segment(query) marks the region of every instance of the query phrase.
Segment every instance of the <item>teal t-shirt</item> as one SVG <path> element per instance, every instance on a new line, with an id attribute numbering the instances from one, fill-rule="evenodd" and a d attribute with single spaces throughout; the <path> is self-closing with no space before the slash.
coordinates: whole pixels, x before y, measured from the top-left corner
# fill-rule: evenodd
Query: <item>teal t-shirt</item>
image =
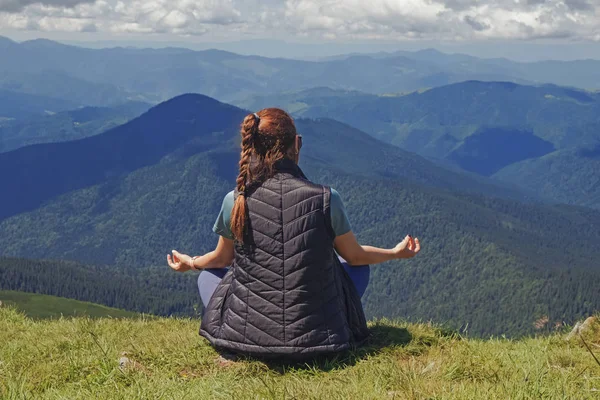
<path id="1" fill-rule="evenodd" d="M 330 207 L 332 227 L 336 236 L 341 236 L 351 231 L 351 227 L 343 202 L 337 190 L 331 189 Z M 229 239 L 234 239 L 233 235 L 230 228 L 231 215 L 234 203 L 234 192 L 230 191 L 224 198 L 221 209 L 214 226 L 213 231 L 219 235 Z"/>

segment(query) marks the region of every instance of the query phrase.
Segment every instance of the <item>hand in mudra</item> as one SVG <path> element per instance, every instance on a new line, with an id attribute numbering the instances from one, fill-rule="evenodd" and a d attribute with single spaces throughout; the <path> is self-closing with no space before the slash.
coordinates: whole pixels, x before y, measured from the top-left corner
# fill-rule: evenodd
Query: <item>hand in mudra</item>
<path id="1" fill-rule="evenodd" d="M 174 270 L 180 272 L 184 272 L 192 270 L 192 259 L 190 256 L 180 253 L 175 250 L 172 251 L 173 256 L 167 254 L 167 261 L 170 267 Z"/>
<path id="2" fill-rule="evenodd" d="M 405 239 L 394 248 L 394 252 L 398 258 L 407 259 L 413 258 L 420 252 L 421 248 L 420 243 L 418 238 L 414 238 L 408 234 Z"/>

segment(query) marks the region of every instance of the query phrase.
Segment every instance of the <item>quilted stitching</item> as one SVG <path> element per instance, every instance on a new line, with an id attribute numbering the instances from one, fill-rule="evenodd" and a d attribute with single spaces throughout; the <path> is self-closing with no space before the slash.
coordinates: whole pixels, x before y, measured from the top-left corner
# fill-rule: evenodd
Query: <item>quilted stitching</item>
<path id="1" fill-rule="evenodd" d="M 366 337 L 368 331 L 359 297 L 333 251 L 333 239 L 330 232 L 329 206 L 325 188 L 307 181 L 298 167 L 289 163 L 282 166 L 278 174 L 248 195 L 247 201 L 249 212 L 249 235 L 252 239 L 252 245 L 243 245 L 236 242 L 236 255 L 233 270 L 233 280 L 228 290 L 216 290 L 221 298 L 210 300 L 200 332 L 214 344 L 241 353 L 269 356 L 301 357 L 343 350 Z"/>

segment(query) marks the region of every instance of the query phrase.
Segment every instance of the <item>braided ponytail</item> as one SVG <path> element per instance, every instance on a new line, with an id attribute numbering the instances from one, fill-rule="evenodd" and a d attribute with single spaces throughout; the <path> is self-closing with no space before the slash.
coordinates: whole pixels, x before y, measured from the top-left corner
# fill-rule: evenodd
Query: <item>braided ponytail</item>
<path id="1" fill-rule="evenodd" d="M 241 155 L 239 165 L 239 174 L 236 183 L 236 187 L 238 195 L 233 208 L 231 216 L 231 230 L 235 238 L 239 241 L 243 241 L 245 231 L 247 216 L 246 191 L 248 185 L 252 180 L 250 165 L 253 149 L 254 139 L 259 132 L 260 119 L 257 114 L 250 114 L 243 121 L 241 132 Z"/>
<path id="2" fill-rule="evenodd" d="M 293 120 L 285 111 L 275 108 L 267 108 L 256 114 L 250 114 L 244 120 L 241 127 L 241 155 L 239 165 L 239 173 L 236 184 L 237 194 L 231 216 L 231 230 L 236 240 L 243 242 L 246 231 L 246 225 L 248 218 L 248 212 L 246 199 L 250 184 L 254 187 L 274 176 L 276 163 L 285 158 L 293 159 L 297 152 L 293 153 L 296 135 L 296 128 Z"/>

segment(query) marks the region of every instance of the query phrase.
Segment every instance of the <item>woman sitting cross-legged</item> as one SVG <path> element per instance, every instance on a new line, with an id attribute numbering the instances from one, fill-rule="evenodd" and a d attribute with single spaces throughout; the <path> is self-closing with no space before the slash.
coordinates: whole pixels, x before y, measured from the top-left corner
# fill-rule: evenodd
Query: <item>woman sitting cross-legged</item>
<path id="1" fill-rule="evenodd" d="M 270 108 L 245 117 L 241 131 L 242 149 L 236 190 L 226 195 L 214 229 L 220 238 L 215 250 L 200 257 L 191 257 L 174 251 L 166 257 L 170 267 L 177 271 L 202 270 L 197 283 L 205 309 L 200 331 L 215 347 L 239 354 L 296 359 L 341 351 L 361 343 L 369 335 L 360 299 L 369 280 L 369 265 L 396 259 L 414 257 L 420 250 L 419 240 L 408 236 L 392 250 L 360 245 L 352 232 L 339 194 L 335 190 L 310 182 L 297 165 L 303 137 L 298 135 L 292 118 L 282 110 Z"/>

